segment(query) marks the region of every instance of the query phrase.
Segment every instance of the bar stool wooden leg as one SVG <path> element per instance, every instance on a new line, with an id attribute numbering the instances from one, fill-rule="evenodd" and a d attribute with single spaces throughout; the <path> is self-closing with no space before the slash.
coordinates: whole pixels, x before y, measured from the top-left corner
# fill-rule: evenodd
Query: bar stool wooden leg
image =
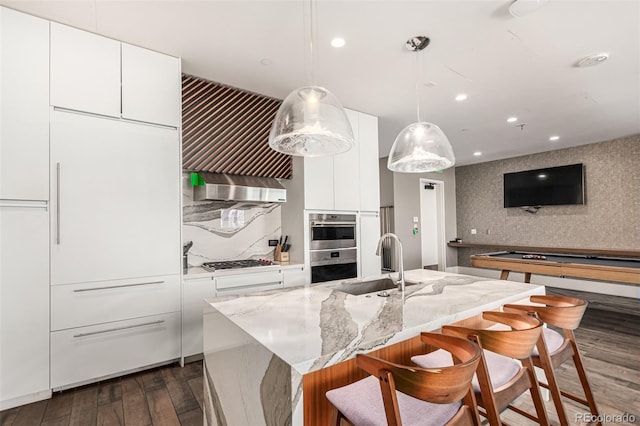
<path id="1" fill-rule="evenodd" d="M 547 386 L 543 386 L 549 389 L 561 426 L 568 426 L 568 422 L 561 396 L 561 392 L 555 375 L 553 364 L 550 357 L 544 337 L 544 333 L 542 333 L 538 341 L 537 348 L 539 355 L 540 363 L 545 375 L 547 382 Z"/>
<path id="2" fill-rule="evenodd" d="M 592 414 L 598 418 L 599 416 L 594 396 L 593 396 L 590 385 L 587 378 L 582 358 L 578 349 L 573 330 L 564 330 L 564 334 L 570 341 L 573 348 L 573 360 L 582 386 L 585 394 L 587 404 Z M 601 426 L 602 422 L 597 422 L 596 424 Z"/>

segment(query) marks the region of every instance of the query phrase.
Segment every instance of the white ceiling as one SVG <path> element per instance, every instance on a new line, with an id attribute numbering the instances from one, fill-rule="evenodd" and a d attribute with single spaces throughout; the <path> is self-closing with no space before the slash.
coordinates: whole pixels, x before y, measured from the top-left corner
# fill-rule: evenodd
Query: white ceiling
<path id="1" fill-rule="evenodd" d="M 640 132 L 640 1 L 605 1 L 553 0 L 531 15 L 517 19 L 507 12 L 512 0 L 492 1 L 317 1 L 316 69 L 317 83 L 331 90 L 348 107 L 380 117 L 380 157 L 387 156 L 395 137 L 404 126 L 416 120 L 416 54 L 405 49 L 404 42 L 414 34 L 431 37 L 431 45 L 422 52 L 421 119 L 439 125 L 451 140 L 459 166 L 612 139 Z M 296 87 L 309 83 L 309 46 L 305 22 L 306 8 L 302 1 L 176 1 L 162 0 L 126 1 L 54 1 L 0 0 L 2 5 L 183 58 L 183 72 L 281 99 Z M 611 58 L 597 67 L 581 68 L 573 66 L 581 57 L 607 51 Z M 348 44 L 339 50 L 328 46 L 334 36 L 342 36 Z M 514 114 L 526 126 L 522 129 L 505 121 Z M 459 103 L 453 99 L 459 93 L 468 93 L 468 100 Z M 550 135 L 560 135 L 558 142 L 549 142 Z M 481 151 L 483 156 L 473 157 L 473 151 Z"/>

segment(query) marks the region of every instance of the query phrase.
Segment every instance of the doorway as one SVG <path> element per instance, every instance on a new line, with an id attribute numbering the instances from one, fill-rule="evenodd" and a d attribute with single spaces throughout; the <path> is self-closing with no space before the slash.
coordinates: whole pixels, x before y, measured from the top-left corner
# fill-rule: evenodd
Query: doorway
<path id="1" fill-rule="evenodd" d="M 423 268 L 444 271 L 446 267 L 445 255 L 446 255 L 444 216 L 444 182 L 430 179 L 420 179 L 420 224 L 422 263 Z"/>

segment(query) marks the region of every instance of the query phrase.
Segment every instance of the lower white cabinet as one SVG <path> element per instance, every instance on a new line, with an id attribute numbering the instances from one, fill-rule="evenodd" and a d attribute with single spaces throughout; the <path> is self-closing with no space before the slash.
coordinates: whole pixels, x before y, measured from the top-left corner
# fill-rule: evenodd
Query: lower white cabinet
<path id="1" fill-rule="evenodd" d="M 180 312 L 163 314 L 51 332 L 51 387 L 55 390 L 93 381 L 101 378 L 134 370 L 180 357 Z"/>
<path id="2" fill-rule="evenodd" d="M 204 299 L 215 297 L 216 293 L 215 288 L 215 283 L 213 277 L 205 277 L 207 278 L 189 279 L 185 279 L 183 285 L 182 333 L 182 357 L 186 357 L 202 353 L 203 351 L 203 317 Z"/>
<path id="3" fill-rule="evenodd" d="M 275 271 L 243 273 L 225 276 L 215 277 L 215 284 L 218 297 L 231 294 L 236 294 L 281 288 L 283 287 L 282 276 L 280 269 Z"/>
<path id="4" fill-rule="evenodd" d="M 381 256 L 376 255 L 377 246 L 380 235 L 380 220 L 378 212 L 361 212 L 359 215 L 360 232 L 359 233 L 359 256 L 361 273 L 361 277 L 365 277 L 377 275 L 381 274 Z"/>
<path id="5" fill-rule="evenodd" d="M 290 287 L 304 286 L 306 279 L 306 277 L 303 265 L 300 265 L 295 267 L 290 267 L 282 270 L 283 278 L 283 287 L 287 288 Z"/>
<path id="6" fill-rule="evenodd" d="M 51 327 L 52 331 L 151 315 L 167 312 L 180 311 L 180 275 L 168 275 L 129 279 L 54 286 L 51 287 Z"/>
<path id="7" fill-rule="evenodd" d="M 49 269 L 48 214 L 46 201 L 33 202 L 10 200 L 0 200 L 0 376 L 0 410 L 49 397 Z"/>

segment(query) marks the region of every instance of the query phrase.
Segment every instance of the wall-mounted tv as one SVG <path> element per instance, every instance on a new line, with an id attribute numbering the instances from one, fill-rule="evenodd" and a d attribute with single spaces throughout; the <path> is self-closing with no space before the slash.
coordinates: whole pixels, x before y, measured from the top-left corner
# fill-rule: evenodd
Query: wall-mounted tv
<path id="1" fill-rule="evenodd" d="M 569 165 L 504 174 L 504 208 L 517 207 L 551 205 L 584 204 L 585 200 L 584 191 L 584 164 L 573 164 Z"/>

